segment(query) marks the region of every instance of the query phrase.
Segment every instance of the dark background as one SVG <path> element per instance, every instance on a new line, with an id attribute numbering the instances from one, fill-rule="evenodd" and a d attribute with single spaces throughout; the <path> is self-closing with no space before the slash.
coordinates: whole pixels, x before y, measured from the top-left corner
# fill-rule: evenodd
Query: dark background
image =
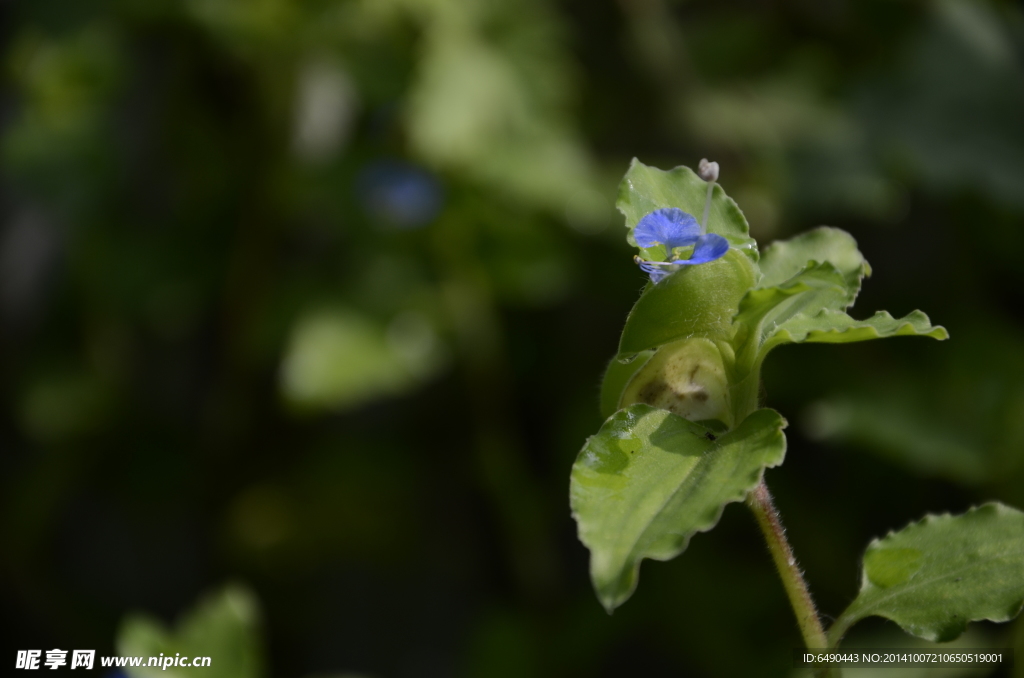
<path id="1" fill-rule="evenodd" d="M 925 312 L 953 338 L 782 348 L 764 368 L 766 402 L 790 419 L 788 463 L 767 475 L 822 611 L 837 616 L 859 587 L 858 557 L 869 540 L 931 512 L 958 511 L 991 498 L 1024 507 L 1024 217 L 1024 13 L 1011 2 L 555 0 L 28 0 L 0 2 L 0 603 L 5 648 L 93 648 L 110 655 L 127 613 L 145 612 L 169 624 L 203 595 L 232 581 L 250 589 L 261 606 L 262 668 L 236 677 L 351 673 L 362 676 L 784 676 L 800 636 L 751 516 L 738 504 L 672 563 L 645 563 L 638 594 L 610 618 L 596 602 L 567 502 L 568 471 L 582 442 L 600 426 L 596 389 L 627 312 L 643 284 L 613 205 L 616 184 L 633 156 L 662 168 L 713 158 L 761 243 L 825 223 L 851 231 L 874 268 L 853 314 Z M 970 644 L 1024 648 L 1024 626 L 975 625 Z M 909 643 L 892 624 L 867 622 L 863 636 L 899 646 Z"/>

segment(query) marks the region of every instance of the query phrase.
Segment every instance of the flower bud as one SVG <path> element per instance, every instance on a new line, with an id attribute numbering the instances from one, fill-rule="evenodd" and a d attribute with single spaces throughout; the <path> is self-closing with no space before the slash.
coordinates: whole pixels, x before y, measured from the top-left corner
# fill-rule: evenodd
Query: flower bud
<path id="1" fill-rule="evenodd" d="M 691 338 L 670 343 L 659 348 L 651 358 L 629 382 L 623 392 L 619 408 L 640 402 L 672 412 L 687 419 L 695 421 L 716 419 L 732 427 L 728 380 L 721 353 L 713 341 L 703 338 Z"/>

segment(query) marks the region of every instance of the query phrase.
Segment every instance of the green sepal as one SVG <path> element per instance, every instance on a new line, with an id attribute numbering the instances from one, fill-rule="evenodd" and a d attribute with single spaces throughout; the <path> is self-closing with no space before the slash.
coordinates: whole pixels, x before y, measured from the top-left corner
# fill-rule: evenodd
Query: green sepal
<path id="1" fill-rule="evenodd" d="M 646 215 L 658 209 L 676 207 L 692 215 L 699 221 L 703 216 L 708 184 L 687 167 L 681 166 L 667 171 L 646 165 L 634 158 L 619 187 L 616 207 L 625 217 L 625 224 L 629 231 L 627 239 L 631 245 L 637 246 L 632 233 L 637 223 Z M 739 248 L 753 261 L 758 261 L 756 242 L 750 237 L 748 224 L 742 212 L 734 201 L 726 195 L 721 186 L 716 184 L 712 193 L 712 201 L 706 232 L 720 234 L 729 241 L 731 246 Z M 659 256 L 653 249 L 643 251 L 654 259 L 661 260 L 665 255 Z"/>
<path id="2" fill-rule="evenodd" d="M 958 516 L 927 516 L 922 520 L 870 544 L 864 554 L 861 590 L 857 597 L 836 622 L 830 635 L 834 647 L 853 623 L 869 616 L 880 616 L 894 621 L 908 633 L 934 642 L 947 642 L 962 634 L 970 621 L 984 620 L 1004 622 L 1016 617 L 1024 604 L 1024 512 L 996 503 L 989 503 Z"/>
<path id="3" fill-rule="evenodd" d="M 721 426 L 707 427 L 645 404 L 635 404 L 615 413 L 585 445 L 572 468 L 570 491 L 571 507 L 579 528 L 579 538 L 591 551 L 591 578 L 600 601 L 609 612 L 625 602 L 636 588 L 641 559 L 669 560 L 683 551 L 694 533 L 713 529 L 727 503 L 741 501 L 760 480 L 765 468 L 781 464 L 785 453 L 784 420 L 777 412 L 767 409 L 757 410 L 734 429 L 721 435 Z"/>
<path id="4" fill-rule="evenodd" d="M 649 285 L 628 315 L 620 341 L 618 358 L 622 359 L 676 340 L 692 337 L 728 340 L 732 333 L 732 319 L 738 311 L 741 299 L 754 285 L 756 277 L 755 265 L 745 255 L 731 249 L 724 257 L 708 263 L 684 267 L 668 276 L 656 285 Z"/>

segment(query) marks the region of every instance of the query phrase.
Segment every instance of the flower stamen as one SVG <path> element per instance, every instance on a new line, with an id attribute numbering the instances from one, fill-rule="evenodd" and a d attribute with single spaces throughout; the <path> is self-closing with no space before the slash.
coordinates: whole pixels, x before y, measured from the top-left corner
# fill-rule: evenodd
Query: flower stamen
<path id="1" fill-rule="evenodd" d="M 702 220 L 700 226 L 702 235 L 706 234 L 714 186 L 717 181 L 719 174 L 719 166 L 717 162 L 711 162 L 705 158 L 700 161 L 698 168 L 698 175 L 708 183 L 706 198 Z"/>

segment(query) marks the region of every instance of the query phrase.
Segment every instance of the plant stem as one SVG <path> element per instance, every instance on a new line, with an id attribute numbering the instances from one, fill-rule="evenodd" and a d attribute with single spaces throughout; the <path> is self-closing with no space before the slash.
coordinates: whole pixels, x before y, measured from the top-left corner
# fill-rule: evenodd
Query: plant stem
<path id="1" fill-rule="evenodd" d="M 785 531 L 769 490 L 763 480 L 747 496 L 747 503 L 753 512 L 764 536 L 793 609 L 806 647 L 810 649 L 828 649 L 827 638 L 805 580 L 798 566 L 791 547 L 785 535 Z M 816 670 L 815 676 L 839 676 L 830 666 Z"/>

